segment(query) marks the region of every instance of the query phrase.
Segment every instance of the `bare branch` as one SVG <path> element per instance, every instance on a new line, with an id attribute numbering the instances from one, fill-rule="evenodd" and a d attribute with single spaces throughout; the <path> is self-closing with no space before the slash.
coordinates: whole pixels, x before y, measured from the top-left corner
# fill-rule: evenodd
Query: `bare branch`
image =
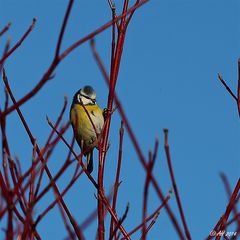
<path id="1" fill-rule="evenodd" d="M 0 61 L 0 65 L 2 65 L 5 60 L 14 52 L 15 52 L 15 51 L 23 42 L 33 29 L 35 25 L 36 21 L 36 17 L 35 19 L 34 17 L 32 23 L 28 29 L 18 42 L 4 55 Z"/>
<path id="2" fill-rule="evenodd" d="M 143 154 L 140 146 L 127 118 L 126 114 L 116 93 L 115 92 L 114 98 L 118 111 L 126 127 L 126 129 L 129 135 L 137 154 L 140 161 L 146 172 L 147 170 L 147 162 Z M 94 57 L 105 80 L 108 85 L 109 85 L 109 77 L 100 57 L 97 52 L 95 46 L 94 41 L 92 41 L 91 46 Z M 185 238 L 179 225 L 177 220 L 167 203 L 166 206 L 166 210 L 178 234 L 181 240 L 184 240 Z M 150 173 L 150 178 L 153 185 L 158 195 L 162 202 L 164 201 L 164 196 L 157 181 L 154 176 Z"/>
<path id="3" fill-rule="evenodd" d="M 81 234 L 78 229 L 74 219 L 73 218 L 67 206 L 62 198 L 60 198 L 59 202 L 63 207 L 75 231 L 75 232 L 79 239 L 81 239 Z M 32 134 L 21 112 L 18 106 L 16 109 L 19 116 L 21 120 L 28 135 L 30 140 L 33 145 L 35 144 L 35 139 Z M 16 102 L 16 101 L 12 93 L 10 86 L 9 86 L 7 77 L 4 68 L 3 71 L 3 77 L 4 83 L 8 91 L 12 101 L 15 106 Z M 52 184 L 52 186 L 56 195 L 60 197 L 60 193 L 55 182 L 54 182 L 51 174 L 46 164 L 44 167 L 47 174 Z M 41 156 L 41 152 L 37 144 L 36 145 L 36 150 L 38 155 Z M 45 159 L 41 158 L 41 161 L 44 162 L 44 160 Z"/>
<path id="4" fill-rule="evenodd" d="M 9 22 L 0 32 L 0 37 L 9 30 L 9 29 L 12 24 L 12 22 Z"/>
<path id="5" fill-rule="evenodd" d="M 184 226 L 186 236 L 188 240 L 192 239 L 191 238 L 190 232 L 189 232 L 187 224 L 185 218 L 181 202 L 175 178 L 172 166 L 170 152 L 168 141 L 168 129 L 164 129 L 165 141 L 165 149 L 168 165 L 169 170 L 173 186 L 174 192 L 176 196 L 177 203 L 181 218 L 182 222 Z"/>
<path id="6" fill-rule="evenodd" d="M 226 83 L 220 74 L 218 74 L 218 78 L 224 86 L 229 93 L 235 100 L 237 103 L 238 99 L 227 84 Z"/>
<path id="7" fill-rule="evenodd" d="M 55 54 L 55 58 L 58 58 L 59 56 L 61 46 L 64 34 L 67 24 L 69 18 L 69 14 L 70 15 L 74 0 L 69 0 L 69 2 L 64 18 L 60 32 L 58 40 Z"/>

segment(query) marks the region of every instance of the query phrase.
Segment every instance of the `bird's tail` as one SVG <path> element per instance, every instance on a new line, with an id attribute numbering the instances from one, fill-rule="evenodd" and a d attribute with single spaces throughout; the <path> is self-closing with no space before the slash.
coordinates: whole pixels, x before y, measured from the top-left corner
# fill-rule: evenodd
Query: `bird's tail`
<path id="1" fill-rule="evenodd" d="M 93 151 L 90 151 L 87 155 L 87 170 L 89 173 L 90 174 L 93 170 Z"/>

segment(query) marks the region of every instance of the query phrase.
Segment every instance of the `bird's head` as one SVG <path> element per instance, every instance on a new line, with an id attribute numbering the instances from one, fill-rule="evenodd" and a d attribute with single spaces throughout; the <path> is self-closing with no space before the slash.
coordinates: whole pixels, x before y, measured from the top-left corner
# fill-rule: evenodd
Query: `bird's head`
<path id="1" fill-rule="evenodd" d="M 88 86 L 85 86 L 75 93 L 73 101 L 75 104 L 92 105 L 96 104 L 96 93 L 94 89 L 90 86 L 86 85 Z"/>

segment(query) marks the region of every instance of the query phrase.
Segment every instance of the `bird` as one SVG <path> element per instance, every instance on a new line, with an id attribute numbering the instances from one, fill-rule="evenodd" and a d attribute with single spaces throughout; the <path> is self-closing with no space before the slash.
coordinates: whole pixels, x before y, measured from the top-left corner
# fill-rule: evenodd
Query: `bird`
<path id="1" fill-rule="evenodd" d="M 96 93 L 92 86 L 86 85 L 76 92 L 73 99 L 70 111 L 70 120 L 73 130 L 75 138 L 80 148 L 86 157 L 87 161 L 86 168 L 89 174 L 93 171 L 93 153 L 94 147 L 98 148 L 97 144 L 96 144 L 98 136 L 102 131 L 104 123 L 104 111 L 98 105 L 96 101 Z"/>

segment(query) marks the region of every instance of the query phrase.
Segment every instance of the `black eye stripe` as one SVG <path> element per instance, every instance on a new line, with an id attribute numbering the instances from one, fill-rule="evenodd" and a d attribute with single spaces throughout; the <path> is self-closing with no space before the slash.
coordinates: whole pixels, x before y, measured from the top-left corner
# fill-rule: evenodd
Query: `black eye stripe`
<path id="1" fill-rule="evenodd" d="M 82 94 L 79 94 L 82 96 L 93 101 L 97 101 L 94 99 L 93 99 L 86 95 Z"/>
<path id="2" fill-rule="evenodd" d="M 96 99 L 93 99 L 88 96 L 87 96 L 83 94 L 79 94 L 79 95 L 84 97 L 92 101 L 92 105 L 93 103 L 95 106 L 96 102 Z"/>

